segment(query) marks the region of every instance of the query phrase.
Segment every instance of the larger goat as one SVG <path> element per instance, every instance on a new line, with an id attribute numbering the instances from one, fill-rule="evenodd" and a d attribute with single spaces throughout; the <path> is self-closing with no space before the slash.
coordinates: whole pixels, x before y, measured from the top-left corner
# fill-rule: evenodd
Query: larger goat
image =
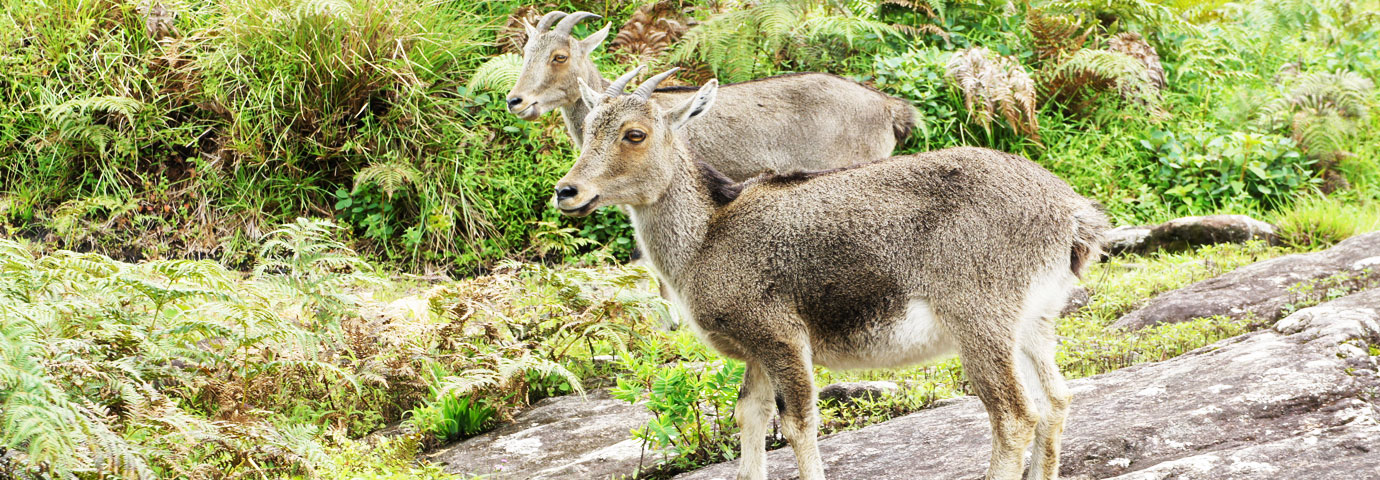
<path id="1" fill-rule="evenodd" d="M 703 121 L 689 126 L 684 138 L 697 149 L 700 158 L 731 178 L 741 180 L 766 171 L 773 172 L 840 167 L 887 157 L 898 142 L 908 136 L 916 121 L 915 109 L 906 101 L 834 75 L 819 72 L 772 77 L 755 81 L 724 86 L 718 107 Z M 624 85 L 610 86 L 590 58 L 590 53 L 606 39 L 608 26 L 582 40 L 570 35 L 575 23 L 599 16 L 588 12 L 550 12 L 534 26 L 528 26 L 522 70 L 507 99 L 509 111 L 528 121 L 560 108 L 572 139 L 579 148 L 583 141 L 583 123 L 589 111 L 581 102 L 577 83 L 581 80 L 594 88 L 622 91 Z M 649 98 L 666 109 L 691 97 L 696 88 L 656 90 Z"/>
<path id="2" fill-rule="evenodd" d="M 746 363 L 746 373 L 735 415 L 743 431 L 739 479 L 765 479 L 764 436 L 773 410 L 780 410 L 782 432 L 794 449 L 802 480 L 824 478 L 816 441 L 818 423 L 811 363 L 837 368 L 898 367 L 956 351 L 991 420 L 993 442 L 988 479 L 1021 479 L 1025 449 L 1034 444 L 1028 479 L 1056 479 L 1060 440 L 1070 396 L 1055 362 L 1054 318 L 1083 269 L 1098 256 L 1106 220 L 1100 211 L 1061 180 L 1025 158 L 981 148 L 957 148 L 893 158 L 835 171 L 765 176 L 738 185 L 699 160 L 684 138 L 681 127 L 714 119 L 708 113 L 718 88 L 713 80 L 680 104 L 666 109 L 648 96 L 665 74 L 649 79 L 632 94 L 603 93 L 581 86 L 583 102 L 589 110 L 583 153 L 556 187 L 555 204 L 566 215 L 584 215 L 605 204 L 629 206 L 639 244 L 693 327 L 716 350 Z"/>

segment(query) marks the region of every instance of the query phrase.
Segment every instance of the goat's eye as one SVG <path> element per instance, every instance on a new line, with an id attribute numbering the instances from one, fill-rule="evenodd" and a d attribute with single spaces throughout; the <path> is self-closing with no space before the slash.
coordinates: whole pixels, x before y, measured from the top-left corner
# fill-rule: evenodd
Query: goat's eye
<path id="1" fill-rule="evenodd" d="M 555 63 L 564 63 L 567 61 L 568 57 L 569 56 L 565 55 L 558 54 L 553 57 L 552 61 Z"/>
<path id="2" fill-rule="evenodd" d="M 623 136 L 624 140 L 634 144 L 638 144 L 645 140 L 646 134 L 639 130 L 629 130 Z"/>

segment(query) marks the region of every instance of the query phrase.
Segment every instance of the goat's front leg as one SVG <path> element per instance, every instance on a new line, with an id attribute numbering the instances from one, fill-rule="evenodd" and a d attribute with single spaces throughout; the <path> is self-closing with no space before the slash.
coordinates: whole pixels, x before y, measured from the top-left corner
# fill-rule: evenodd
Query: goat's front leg
<path id="1" fill-rule="evenodd" d="M 740 428 L 741 454 L 738 480 L 765 480 L 766 476 L 765 454 L 765 439 L 769 420 L 775 412 L 775 394 L 770 379 L 761 363 L 748 361 L 734 414 Z"/>
<path id="2" fill-rule="evenodd" d="M 817 443 L 818 415 L 811 363 L 811 354 L 806 341 L 795 343 L 783 342 L 771 349 L 771 354 L 764 356 L 763 361 L 775 392 L 775 401 L 781 417 L 782 433 L 793 448 L 798 463 L 800 480 L 824 480 L 824 473 Z"/>

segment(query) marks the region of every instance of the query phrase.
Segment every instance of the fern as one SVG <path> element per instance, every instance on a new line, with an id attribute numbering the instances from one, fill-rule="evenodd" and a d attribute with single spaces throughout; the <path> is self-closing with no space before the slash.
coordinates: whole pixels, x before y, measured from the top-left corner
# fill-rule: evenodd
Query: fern
<path id="1" fill-rule="evenodd" d="M 1010 57 L 999 56 L 994 59 L 987 49 L 979 47 L 954 52 L 946 67 L 948 79 L 955 84 L 964 96 L 965 106 L 983 128 L 989 130 L 993 119 L 999 114 L 1011 128 L 1038 141 L 1038 124 L 1035 118 L 1035 92 L 1034 83 L 1025 69 Z"/>
<path id="2" fill-rule="evenodd" d="M 123 117 L 129 122 L 133 122 L 135 114 L 142 108 L 143 104 L 137 100 L 131 98 L 116 96 L 99 96 L 91 98 L 70 100 L 47 108 L 47 115 L 51 121 L 58 122 L 73 116 L 86 115 L 96 112 L 106 112 L 118 114 Z"/>
<path id="3" fill-rule="evenodd" d="M 356 173 L 354 179 L 354 190 L 359 191 L 363 186 L 375 185 L 384 193 L 385 197 L 390 198 L 399 190 L 410 185 L 415 185 L 419 183 L 423 174 L 410 164 L 396 160 L 390 161 L 374 163 Z"/>
<path id="4" fill-rule="evenodd" d="M 822 1 L 770 0 L 742 9 L 722 13 L 689 30 L 669 58 L 670 62 L 698 61 L 706 63 L 723 82 L 742 81 L 775 71 L 782 59 L 801 70 L 818 69 L 836 56 L 831 49 L 864 50 L 881 46 L 860 40 L 867 34 L 882 39 L 897 35 L 897 30 L 890 25 L 866 18 L 841 5 L 832 5 Z"/>
<path id="5" fill-rule="evenodd" d="M 1117 91 L 1123 98 L 1140 103 L 1152 108 L 1152 112 L 1164 113 L 1158 109 L 1159 101 L 1159 94 L 1150 71 L 1141 60 L 1117 51 L 1094 49 L 1084 49 L 1074 53 L 1055 68 L 1046 84 L 1056 98 L 1068 99 L 1077 96 L 1084 89 Z"/>
<path id="6" fill-rule="evenodd" d="M 1278 99 L 1264 106 L 1258 123 L 1263 128 L 1273 130 L 1287 127 L 1304 151 L 1315 157 L 1334 156 L 1340 152 L 1347 139 L 1369 118 L 1370 100 L 1374 85 L 1371 80 L 1353 72 L 1342 71 L 1333 73 L 1311 73 L 1302 75 L 1294 79 L 1288 91 Z"/>
<path id="7" fill-rule="evenodd" d="M 1149 32 L 1169 32 L 1190 33 L 1196 31 L 1197 27 L 1184 21 L 1174 10 L 1160 3 L 1148 0 L 1054 0 L 1039 4 L 1039 8 L 1051 11 L 1084 14 L 1096 19 L 1105 27 L 1114 26 L 1123 30 L 1132 28 Z"/>
<path id="8" fill-rule="evenodd" d="M 486 90 L 505 92 L 509 90 L 515 85 L 522 68 L 522 57 L 514 53 L 506 53 L 494 57 L 479 66 L 471 77 L 466 89 L 471 92 Z"/>

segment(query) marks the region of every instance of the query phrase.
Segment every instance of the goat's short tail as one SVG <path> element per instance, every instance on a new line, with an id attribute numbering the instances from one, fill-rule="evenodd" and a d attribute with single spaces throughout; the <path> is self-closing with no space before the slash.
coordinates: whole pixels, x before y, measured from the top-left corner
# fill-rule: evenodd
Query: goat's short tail
<path id="1" fill-rule="evenodd" d="M 912 133 L 919 119 L 919 113 L 916 109 L 908 100 L 896 97 L 888 96 L 887 101 L 887 110 L 892 122 L 892 128 L 898 145 L 906 140 Z"/>
<path id="2" fill-rule="evenodd" d="M 1081 278 L 1091 263 L 1098 261 L 1102 255 L 1103 251 L 1102 247 L 1104 238 L 1104 233 L 1110 226 L 1107 218 L 1102 211 L 1087 201 L 1074 212 L 1074 230 L 1073 243 L 1071 247 L 1071 271 L 1077 276 Z"/>

